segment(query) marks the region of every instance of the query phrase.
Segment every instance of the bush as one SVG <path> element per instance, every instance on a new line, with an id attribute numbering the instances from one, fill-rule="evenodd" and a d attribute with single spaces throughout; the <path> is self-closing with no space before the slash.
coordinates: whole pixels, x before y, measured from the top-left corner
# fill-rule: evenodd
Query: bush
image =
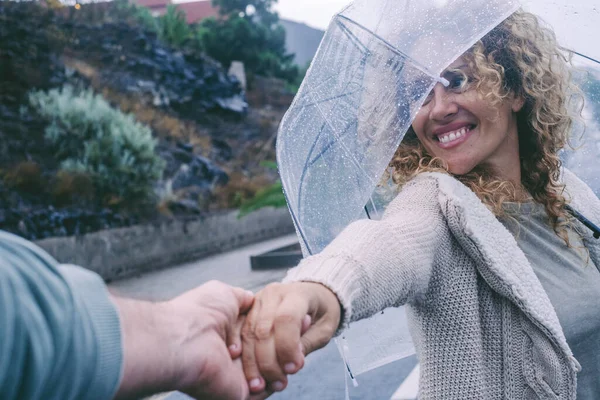
<path id="1" fill-rule="evenodd" d="M 164 42 L 176 47 L 181 47 L 191 36 L 191 29 L 187 23 L 185 13 L 182 11 L 177 9 L 175 5 L 169 4 L 166 12 L 163 16 L 159 17 L 158 30 L 160 39 Z"/>
<path id="2" fill-rule="evenodd" d="M 125 21 L 132 24 L 139 24 L 145 29 L 155 32 L 159 32 L 159 23 L 148 8 L 131 3 L 127 0 L 115 0 L 113 3 L 113 7 L 109 9 L 110 16 L 118 21 Z"/>
<path id="3" fill-rule="evenodd" d="M 277 24 L 269 25 L 258 23 L 247 17 L 231 14 L 226 19 L 206 18 L 197 26 L 194 35 L 194 44 L 211 57 L 222 63 L 225 68 L 229 67 L 232 61 L 242 61 L 248 73 L 269 77 L 277 77 L 293 83 L 298 74 L 298 68 L 293 62 L 293 55 L 287 54 L 285 46 L 285 31 L 283 27 Z"/>
<path id="4" fill-rule="evenodd" d="M 256 192 L 256 194 L 251 198 L 245 201 L 243 201 L 240 207 L 238 218 L 241 218 L 253 212 L 266 207 L 280 208 L 286 206 L 287 204 L 283 190 L 282 183 L 280 180 Z M 272 161 L 264 161 L 260 164 L 267 168 L 277 170 L 277 164 Z"/>
<path id="5" fill-rule="evenodd" d="M 284 207 L 287 205 L 283 192 L 282 182 L 277 182 L 272 185 L 258 191 L 254 197 L 241 205 L 238 217 L 239 219 L 249 214 L 254 211 L 267 207 L 279 208 Z"/>
<path id="6" fill-rule="evenodd" d="M 134 205 L 154 199 L 153 185 L 161 177 L 165 162 L 155 153 L 156 142 L 149 128 L 135 121 L 131 115 L 126 115 L 110 106 L 101 96 L 94 94 L 92 90 L 76 92 L 71 86 L 66 86 L 60 90 L 54 89 L 47 92 L 39 91 L 30 93 L 29 100 L 32 109 L 50 121 L 45 130 L 45 137 L 51 144 L 63 171 L 84 174 L 90 176 L 96 193 L 100 194 L 103 205 Z"/>

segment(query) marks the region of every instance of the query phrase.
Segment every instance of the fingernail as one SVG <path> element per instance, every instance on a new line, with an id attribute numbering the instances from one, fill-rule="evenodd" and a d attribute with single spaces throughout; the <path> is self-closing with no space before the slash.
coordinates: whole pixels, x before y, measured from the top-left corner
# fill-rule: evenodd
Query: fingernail
<path id="1" fill-rule="evenodd" d="M 246 294 L 251 297 L 254 297 L 254 293 L 252 291 L 248 290 L 246 290 Z"/>
<path id="2" fill-rule="evenodd" d="M 252 379 L 249 383 L 249 386 L 253 388 L 259 388 L 261 384 L 261 380 L 258 378 L 254 378 L 256 379 Z"/>
<path id="3" fill-rule="evenodd" d="M 229 346 L 229 349 L 234 352 L 238 350 L 239 348 L 237 344 L 233 344 Z"/>
<path id="4" fill-rule="evenodd" d="M 280 381 L 276 381 L 271 385 L 273 390 L 276 391 L 282 391 L 284 388 L 284 383 Z"/>
<path id="5" fill-rule="evenodd" d="M 294 373 L 296 369 L 296 367 L 295 363 L 289 363 L 284 366 L 284 371 L 289 374 Z"/>

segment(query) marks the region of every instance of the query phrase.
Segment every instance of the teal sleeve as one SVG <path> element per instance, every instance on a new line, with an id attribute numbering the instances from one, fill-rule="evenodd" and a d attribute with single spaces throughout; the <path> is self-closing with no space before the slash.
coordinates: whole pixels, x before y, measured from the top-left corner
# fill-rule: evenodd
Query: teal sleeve
<path id="1" fill-rule="evenodd" d="M 112 399 L 121 379 L 123 359 L 119 318 L 102 279 L 97 275 L 80 267 L 60 265 L 42 250 L 31 243 L 0 230 L 0 396 L 3 400 L 44 399 Z"/>

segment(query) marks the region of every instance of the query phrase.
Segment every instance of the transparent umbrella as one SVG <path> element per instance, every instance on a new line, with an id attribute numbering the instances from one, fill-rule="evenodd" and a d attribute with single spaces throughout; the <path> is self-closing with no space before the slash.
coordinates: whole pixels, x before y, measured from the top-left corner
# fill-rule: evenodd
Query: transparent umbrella
<path id="1" fill-rule="evenodd" d="M 333 18 L 303 83 L 292 105 L 281 123 L 277 145 L 278 165 L 287 201 L 305 255 L 318 253 L 351 222 L 364 218 L 378 218 L 393 195 L 393 191 L 379 190 L 381 179 L 390 160 L 426 96 L 437 82 L 448 83 L 439 77 L 443 70 L 482 37 L 521 6 L 516 0 L 356 0 Z M 414 353 L 403 308 L 386 310 L 383 314 L 352 324 L 338 343 L 350 374 L 354 376 Z M 593 81 L 590 77 L 599 70 L 591 66 L 588 75 L 581 74 L 586 84 Z M 582 160 L 570 159 L 575 165 Z M 587 97 L 594 98 L 593 89 Z"/>

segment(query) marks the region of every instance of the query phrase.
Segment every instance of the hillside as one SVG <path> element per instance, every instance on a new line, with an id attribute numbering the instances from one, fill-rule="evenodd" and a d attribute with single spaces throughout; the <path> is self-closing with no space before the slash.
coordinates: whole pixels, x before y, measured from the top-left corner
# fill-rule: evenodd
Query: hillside
<path id="1" fill-rule="evenodd" d="M 237 207 L 246 199 L 276 180 L 276 172 L 261 165 L 261 161 L 274 159 L 274 142 L 277 125 L 293 97 L 281 81 L 256 77 L 252 90 L 245 94 L 235 78 L 228 76 L 220 64 L 199 53 L 172 49 L 160 42 L 155 35 L 120 19 L 110 3 L 84 5 L 78 13 L 71 7 L 54 10 L 31 2 L 0 2 L 0 227 L 31 239 L 53 236 L 80 234 L 100 229 L 154 221 L 166 218 L 190 218 Z M 111 182 L 99 185 L 99 174 L 109 181 L 125 168 L 134 179 L 136 155 L 105 141 L 112 136 L 93 137 L 77 142 L 67 135 L 70 145 L 57 142 L 57 131 L 79 133 L 74 121 L 47 116 L 48 100 L 53 95 L 61 101 L 53 112 L 60 112 L 75 107 L 91 111 L 89 116 L 74 115 L 79 125 L 88 117 L 104 123 L 84 101 L 107 102 L 110 113 L 130 114 L 142 133 L 149 128 L 153 141 L 146 144 L 130 144 L 135 148 L 149 148 L 159 159 L 154 165 L 161 165 L 160 178 L 152 184 L 152 194 L 139 201 L 123 194 L 135 191 L 105 191 Z M 90 146 L 101 146 L 75 163 L 65 158 L 64 151 L 81 152 L 90 150 Z M 104 163 L 90 173 L 84 164 L 89 161 L 89 154 L 94 154 Z M 81 96 L 69 102 L 63 101 L 70 91 Z M 106 151 L 116 152 L 120 159 L 107 160 Z M 45 102 L 32 102 L 33 94 Z"/>

